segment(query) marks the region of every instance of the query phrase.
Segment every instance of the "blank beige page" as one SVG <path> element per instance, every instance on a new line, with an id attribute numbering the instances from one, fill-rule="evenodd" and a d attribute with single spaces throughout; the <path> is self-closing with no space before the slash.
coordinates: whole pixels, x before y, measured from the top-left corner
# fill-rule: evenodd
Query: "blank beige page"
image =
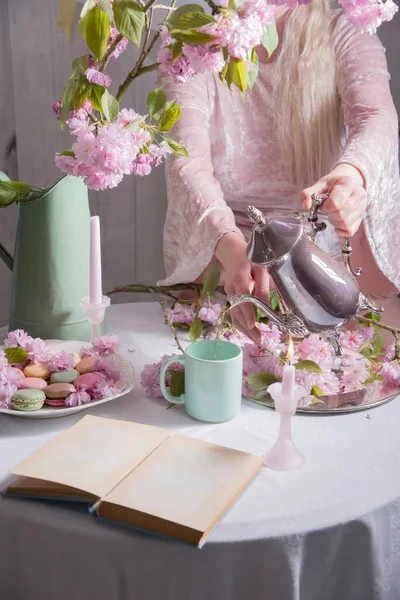
<path id="1" fill-rule="evenodd" d="M 10 471 L 14 474 L 48 481 L 82 490 L 97 497 L 101 497 L 105 495 L 149 454 L 170 435 L 168 431 L 146 425 L 91 416 L 86 416 L 75 425 L 47 444 Z"/>
<path id="2" fill-rule="evenodd" d="M 233 501 L 245 488 L 258 471 L 263 459 L 252 455 L 178 435 L 173 435 L 154 452 L 103 500 L 108 503 L 113 503 L 192 528 L 204 533 L 219 520 Z"/>

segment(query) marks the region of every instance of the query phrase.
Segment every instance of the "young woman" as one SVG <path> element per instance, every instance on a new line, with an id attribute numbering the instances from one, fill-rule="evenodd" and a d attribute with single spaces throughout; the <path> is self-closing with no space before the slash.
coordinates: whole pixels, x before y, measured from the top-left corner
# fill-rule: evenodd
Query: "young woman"
<path id="1" fill-rule="evenodd" d="M 280 42 L 276 52 L 267 60 L 266 52 L 259 48 L 260 70 L 253 91 L 243 99 L 239 89 L 228 90 L 217 77 L 200 75 L 185 84 L 164 80 L 163 85 L 169 99 L 177 99 L 182 107 L 182 115 L 173 134 L 187 147 L 190 158 L 171 157 L 167 167 L 168 208 L 164 234 L 164 248 L 167 284 L 195 281 L 214 258 L 220 262 L 226 294 L 249 293 L 253 288 L 260 297 L 268 298 L 269 280 L 265 269 L 252 267 L 246 256 L 246 240 L 250 229 L 245 210 L 250 203 L 267 215 L 311 208 L 311 193 L 331 193 L 322 210 L 329 221 L 327 232 L 318 234 L 317 243 L 335 257 L 340 257 L 340 237 L 353 236 L 353 264 L 365 268 L 360 283 L 362 290 L 387 308 L 389 323 L 400 319 L 400 301 L 397 297 L 400 281 L 400 190 L 398 164 L 398 121 L 391 96 L 384 49 L 376 36 L 358 32 L 339 12 L 330 10 L 327 0 L 314 0 L 311 4 L 293 9 L 277 8 L 277 24 Z M 251 304 L 235 308 L 235 323 L 257 342 L 259 337 Z"/>

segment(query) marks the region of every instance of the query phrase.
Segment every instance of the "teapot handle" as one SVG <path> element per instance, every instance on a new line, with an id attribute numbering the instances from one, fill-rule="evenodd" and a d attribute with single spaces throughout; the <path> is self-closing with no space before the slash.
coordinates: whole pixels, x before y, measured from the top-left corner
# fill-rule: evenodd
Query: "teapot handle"
<path id="1" fill-rule="evenodd" d="M 314 243 L 317 232 L 326 230 L 326 223 L 323 222 L 319 223 L 317 213 L 329 196 L 329 194 L 312 194 L 312 205 L 309 212 L 308 221 L 310 222 L 312 229 L 310 234 L 310 238 Z M 350 239 L 349 237 L 345 237 L 342 252 L 344 263 L 346 267 L 354 277 L 358 277 L 362 275 L 362 268 L 360 267 L 354 269 L 351 262 L 352 249 Z"/>

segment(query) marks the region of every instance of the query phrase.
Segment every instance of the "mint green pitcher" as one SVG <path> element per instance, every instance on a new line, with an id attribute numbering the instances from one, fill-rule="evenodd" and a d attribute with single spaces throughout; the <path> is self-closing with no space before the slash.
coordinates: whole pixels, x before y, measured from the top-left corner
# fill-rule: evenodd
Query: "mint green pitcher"
<path id="1" fill-rule="evenodd" d="M 9 330 L 22 329 L 26 331 L 32 336 L 47 339 L 66 339 L 90 341 L 90 327 L 84 310 L 80 305 L 80 299 L 89 295 L 90 214 L 87 188 L 81 179 L 67 175 L 60 180 L 37 200 L 19 203 L 19 213 L 14 258 L 4 248 L 1 257 L 13 272 L 11 307 Z M 0 172 L 0 180 L 9 179 Z"/>

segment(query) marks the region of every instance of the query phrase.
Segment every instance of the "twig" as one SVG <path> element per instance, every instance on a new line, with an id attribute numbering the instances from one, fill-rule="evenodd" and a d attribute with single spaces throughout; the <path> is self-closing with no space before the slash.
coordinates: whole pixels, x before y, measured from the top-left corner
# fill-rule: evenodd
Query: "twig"
<path id="1" fill-rule="evenodd" d="M 395 339 L 395 350 L 396 358 L 400 360 L 400 329 L 387 325 L 381 323 L 381 322 L 373 320 L 358 314 L 356 314 L 355 317 L 360 323 L 363 323 L 368 325 L 372 325 L 381 329 L 391 332 Z"/>
<path id="2" fill-rule="evenodd" d="M 107 65 L 109 61 L 111 55 L 123 38 L 122 34 L 118 34 L 114 41 L 113 42 L 109 47 L 100 63 L 99 70 L 101 72 L 103 72 Z"/>
<path id="3" fill-rule="evenodd" d="M 212 10 L 212 13 L 215 14 L 218 12 L 221 7 L 216 5 L 212 0 L 206 0 L 207 4 L 209 5 Z"/>
<path id="4" fill-rule="evenodd" d="M 154 297 L 159 303 L 162 309 L 164 316 L 165 322 L 169 325 L 178 348 L 183 354 L 185 352 L 184 351 L 179 341 L 176 329 L 173 324 L 170 320 L 163 300 L 154 290 L 154 288 L 152 288 L 152 293 Z"/>
<path id="5" fill-rule="evenodd" d="M 139 75 L 139 71 L 147 57 L 150 53 L 161 34 L 161 28 L 165 23 L 168 18 L 170 13 L 174 8 L 176 1 L 177 0 L 173 0 L 170 8 L 162 22 L 160 27 L 151 40 L 146 50 L 145 44 L 144 44 L 139 58 L 134 67 L 130 72 L 123 83 L 119 87 L 116 97 L 117 101 L 120 102 L 123 96 L 135 78 Z M 146 7 L 150 4 L 150 9 L 154 3 L 155 5 L 155 0 L 151 0 L 144 6 L 144 11 L 146 11 Z M 148 39 L 149 31 L 149 28 L 145 28 L 148 29 L 146 33 L 147 37 L 146 40 Z"/>
<path id="6" fill-rule="evenodd" d="M 187 291 L 193 290 L 201 293 L 202 285 L 187 283 L 182 284 L 176 284 L 169 286 L 151 286 L 140 284 L 134 284 L 123 286 L 117 286 L 107 293 L 108 296 L 117 293 L 155 293 L 165 295 L 171 295 L 171 292 Z"/>
<path id="7" fill-rule="evenodd" d="M 143 10 L 143 12 L 146 13 L 149 11 L 156 2 L 156 0 L 150 0 L 144 5 Z"/>

